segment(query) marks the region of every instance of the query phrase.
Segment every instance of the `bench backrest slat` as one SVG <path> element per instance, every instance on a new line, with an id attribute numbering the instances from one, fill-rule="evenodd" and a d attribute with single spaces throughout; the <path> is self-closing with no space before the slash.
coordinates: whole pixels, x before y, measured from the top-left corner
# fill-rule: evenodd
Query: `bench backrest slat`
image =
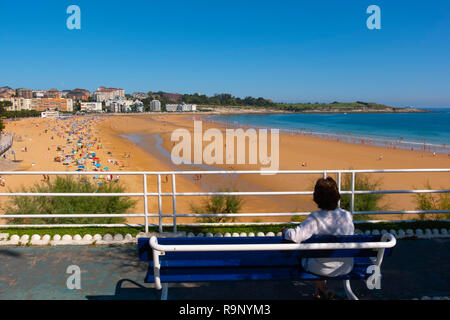
<path id="1" fill-rule="evenodd" d="M 372 249 L 340 249 L 338 250 L 300 250 L 284 251 L 278 250 L 256 251 L 247 251 L 243 252 L 235 251 L 188 252 L 166 252 L 165 255 L 160 257 L 161 266 L 180 267 L 198 267 L 257 266 L 266 266 L 270 267 L 279 266 L 293 266 L 298 265 L 300 259 L 309 257 L 324 258 L 349 257 L 375 257 L 377 252 Z M 172 245 L 217 244 L 225 245 L 228 244 L 278 244 L 283 243 L 282 237 L 247 237 L 225 238 L 213 237 L 197 238 L 191 237 L 189 238 L 158 238 L 158 243 L 162 245 Z M 302 243 L 337 243 L 360 242 L 377 242 L 381 239 L 380 235 L 355 235 L 351 236 L 314 236 Z M 145 261 L 150 261 L 152 266 L 152 256 L 148 238 L 139 238 L 138 243 L 140 260 Z M 393 249 L 385 249 L 385 255 L 390 255 Z"/>

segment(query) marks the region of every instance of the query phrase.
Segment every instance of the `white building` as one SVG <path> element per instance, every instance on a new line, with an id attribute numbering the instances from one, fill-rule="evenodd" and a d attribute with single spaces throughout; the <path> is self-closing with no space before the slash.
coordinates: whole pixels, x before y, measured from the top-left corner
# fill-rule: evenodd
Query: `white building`
<path id="1" fill-rule="evenodd" d="M 111 100 L 119 98 L 124 98 L 125 94 L 124 89 L 117 88 L 113 88 L 99 87 L 98 90 L 93 93 L 93 95 L 97 102 L 102 102 L 107 100 Z"/>
<path id="2" fill-rule="evenodd" d="M 81 102 L 81 111 L 88 112 L 101 112 L 102 110 L 102 103 L 100 102 Z"/>
<path id="3" fill-rule="evenodd" d="M 161 110 L 161 102 L 158 100 L 152 100 L 151 103 L 151 111 L 155 111 L 160 112 Z"/>
<path id="4" fill-rule="evenodd" d="M 184 104 L 166 104 L 166 111 L 169 112 L 189 112 L 196 111 L 197 104 L 188 104 L 182 103 Z"/>
<path id="5" fill-rule="evenodd" d="M 51 111 L 47 111 L 41 112 L 41 117 L 44 118 L 50 118 L 54 119 L 59 118 L 59 113 L 58 111 L 50 110 Z"/>
<path id="6" fill-rule="evenodd" d="M 12 97 L 14 98 L 0 98 L 0 101 L 10 101 L 12 104 L 12 106 L 8 106 L 6 109 L 6 111 L 12 111 L 29 110 L 31 109 L 32 99 L 28 99 L 24 98 Z"/>

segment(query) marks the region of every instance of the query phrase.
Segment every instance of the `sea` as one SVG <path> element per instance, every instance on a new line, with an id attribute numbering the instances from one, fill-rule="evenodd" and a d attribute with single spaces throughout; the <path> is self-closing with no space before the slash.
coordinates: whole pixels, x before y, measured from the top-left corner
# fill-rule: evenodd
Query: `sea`
<path id="1" fill-rule="evenodd" d="M 264 128 L 268 129 L 273 128 L 285 133 L 313 136 L 347 142 L 368 144 L 398 148 L 444 153 L 450 153 L 450 108 L 428 108 L 428 112 L 410 113 L 322 113 L 260 114 L 247 114 L 213 115 L 205 117 L 208 121 L 221 123 L 234 128 L 243 127 Z"/>

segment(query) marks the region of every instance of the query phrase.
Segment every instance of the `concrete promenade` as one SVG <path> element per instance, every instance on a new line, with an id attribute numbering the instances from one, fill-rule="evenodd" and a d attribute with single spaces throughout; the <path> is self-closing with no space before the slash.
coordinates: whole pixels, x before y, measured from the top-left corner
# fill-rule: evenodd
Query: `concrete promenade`
<path id="1" fill-rule="evenodd" d="M 19 299 L 101 299 L 159 299 L 159 292 L 153 289 L 153 285 L 142 283 L 148 264 L 138 261 L 136 245 L 124 246 L 70 246 L 48 247 L 0 247 L 0 300 Z M 381 290 L 369 290 L 362 281 L 352 281 L 352 287 L 360 299 L 411 299 L 426 296 L 450 296 L 450 239 L 434 239 L 430 240 L 399 240 L 392 256 L 383 261 Z M 213 299 L 217 300 L 228 299 L 312 299 L 314 288 L 311 282 L 256 282 L 245 282 L 181 284 L 169 289 L 169 299 Z M 66 272 L 68 265 L 78 265 L 81 270 L 81 289 L 68 289 L 66 283 L 69 276 Z M 340 281 L 335 283 L 331 281 L 329 286 L 344 297 L 345 295 Z"/>

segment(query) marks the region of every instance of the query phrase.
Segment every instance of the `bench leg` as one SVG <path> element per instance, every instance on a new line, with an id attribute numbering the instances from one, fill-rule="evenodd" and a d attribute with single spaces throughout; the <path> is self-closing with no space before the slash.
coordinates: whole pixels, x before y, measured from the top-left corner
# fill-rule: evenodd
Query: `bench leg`
<path id="1" fill-rule="evenodd" d="M 349 300 L 359 300 L 355 294 L 353 292 L 350 285 L 350 280 L 345 280 L 343 281 L 344 287 L 344 289 Z"/>
<path id="2" fill-rule="evenodd" d="M 161 296 L 161 300 L 167 300 L 168 296 L 168 284 L 166 283 L 162 283 L 162 289 Z"/>

